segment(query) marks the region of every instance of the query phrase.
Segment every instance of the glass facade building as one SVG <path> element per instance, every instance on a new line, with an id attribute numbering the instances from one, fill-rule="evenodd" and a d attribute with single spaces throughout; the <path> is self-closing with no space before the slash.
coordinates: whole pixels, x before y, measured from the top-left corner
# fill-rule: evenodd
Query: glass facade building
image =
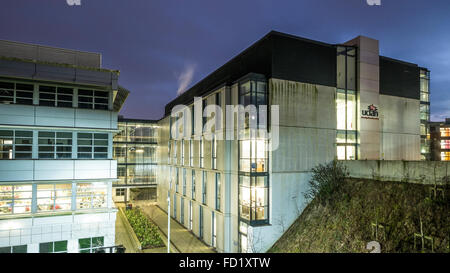
<path id="1" fill-rule="evenodd" d="M 430 137 L 430 76 L 430 71 L 422 67 L 420 70 L 420 122 L 421 120 L 420 126 L 421 144 L 421 148 L 420 146 L 422 160 L 431 160 L 430 145 L 431 144 Z"/>
<path id="2" fill-rule="evenodd" d="M 156 158 L 157 140 L 157 126 L 156 121 L 148 120 L 125 119 L 119 116 L 118 127 L 120 131 L 113 139 L 114 143 L 114 158 L 118 161 L 117 172 L 118 182 L 113 184 L 114 190 L 113 195 L 115 201 L 125 201 L 132 199 L 145 199 L 154 198 L 152 191 L 147 189 L 156 187 L 156 174 L 157 162 Z"/>

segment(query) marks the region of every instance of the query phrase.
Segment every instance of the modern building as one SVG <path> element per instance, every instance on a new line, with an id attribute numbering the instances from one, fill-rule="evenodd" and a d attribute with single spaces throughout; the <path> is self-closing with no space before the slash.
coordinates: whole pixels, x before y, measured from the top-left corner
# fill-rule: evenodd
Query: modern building
<path id="1" fill-rule="evenodd" d="M 445 122 L 430 122 L 431 144 L 431 160 L 436 161 L 450 161 L 450 118 L 446 118 Z"/>
<path id="2" fill-rule="evenodd" d="M 421 160 L 421 86 L 421 69 L 418 65 L 385 57 L 379 55 L 379 44 L 377 40 L 361 36 L 342 44 L 331 44 L 314 41 L 278 32 L 271 32 L 258 41 L 168 104 L 165 111 L 165 117 L 159 121 L 158 166 L 158 202 L 160 207 L 167 210 L 169 196 L 171 203 L 170 215 L 209 245 L 213 246 L 220 252 L 259 252 L 267 250 L 296 219 L 306 204 L 303 195 L 313 167 L 337 158 L 343 160 Z M 225 105 L 246 105 L 268 106 L 270 110 L 279 105 L 279 121 L 273 121 L 262 113 L 250 118 L 258 120 L 266 119 L 279 125 L 279 147 L 273 150 L 273 140 L 245 137 L 238 140 L 219 140 L 215 137 L 226 131 L 247 136 L 247 126 L 241 130 L 227 126 L 231 120 L 213 121 L 211 132 L 202 130 L 216 116 L 204 117 L 191 115 L 171 117 L 172 109 L 178 105 L 185 105 L 193 112 L 195 97 L 201 97 L 201 110 L 210 105 L 218 105 L 225 109 Z M 178 141 L 172 134 L 174 125 L 182 119 L 187 121 L 192 118 L 194 125 L 179 129 L 190 136 Z"/>
<path id="3" fill-rule="evenodd" d="M 156 153 L 158 133 L 158 129 L 157 121 L 149 120 L 126 119 L 119 115 L 118 125 L 119 133 L 114 136 L 114 158 L 118 163 L 117 170 L 118 181 L 113 183 L 113 200 L 116 202 L 122 202 L 142 200 L 156 201 L 156 170 L 157 166 Z"/>
<path id="4" fill-rule="evenodd" d="M 429 126 L 430 120 L 430 71 L 425 68 L 421 68 L 420 71 L 420 115 L 421 123 L 420 127 L 421 137 L 421 150 L 422 160 L 431 160 L 430 145 L 430 124 Z"/>
<path id="5" fill-rule="evenodd" d="M 118 113 L 128 95 L 128 91 L 118 85 L 119 72 L 102 68 L 100 54 L 6 41 L 0 41 L 0 252 L 94 252 L 96 248 L 114 246 L 116 210 L 112 201 L 112 184 L 117 178 L 117 162 L 113 158 L 113 135 L 117 133 L 117 121 Z"/>

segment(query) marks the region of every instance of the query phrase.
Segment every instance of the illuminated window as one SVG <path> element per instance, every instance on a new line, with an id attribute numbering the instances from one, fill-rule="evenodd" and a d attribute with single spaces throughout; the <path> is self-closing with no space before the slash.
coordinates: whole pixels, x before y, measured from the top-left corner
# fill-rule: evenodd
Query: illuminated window
<path id="1" fill-rule="evenodd" d="M 105 208 L 107 205 L 107 183 L 101 182 L 97 182 L 93 183 L 78 183 L 77 186 L 76 200 L 77 204 L 77 209 Z"/>
<path id="2" fill-rule="evenodd" d="M 67 211 L 71 210 L 72 184 L 38 184 L 37 187 L 37 212 L 50 211 L 59 211 L 57 210 Z"/>
<path id="3" fill-rule="evenodd" d="M 0 214 L 14 214 L 31 213 L 32 199 L 32 185 L 2 185 L 0 188 Z"/>
<path id="4" fill-rule="evenodd" d="M 450 137 L 450 127 L 448 128 L 440 128 L 441 137 Z"/>
<path id="5" fill-rule="evenodd" d="M 268 159 L 267 152 L 267 141 L 256 139 L 251 140 L 243 140 L 239 141 L 240 151 L 240 155 L 239 170 L 242 172 L 267 172 L 267 163 Z"/>
<path id="6" fill-rule="evenodd" d="M 450 140 L 441 140 L 441 149 L 445 150 L 446 149 L 450 149 Z"/>
<path id="7" fill-rule="evenodd" d="M 245 222 L 239 221 L 239 251 L 242 253 L 247 253 L 248 251 L 248 239 L 247 241 L 248 226 Z"/>
<path id="8" fill-rule="evenodd" d="M 450 161 L 450 152 L 441 152 L 441 161 Z"/>
<path id="9" fill-rule="evenodd" d="M 240 175 L 239 178 L 239 214 L 241 219 L 245 219 L 251 223 L 256 223 L 260 222 L 263 223 L 267 222 L 268 218 L 268 182 L 267 176 L 244 176 Z"/>

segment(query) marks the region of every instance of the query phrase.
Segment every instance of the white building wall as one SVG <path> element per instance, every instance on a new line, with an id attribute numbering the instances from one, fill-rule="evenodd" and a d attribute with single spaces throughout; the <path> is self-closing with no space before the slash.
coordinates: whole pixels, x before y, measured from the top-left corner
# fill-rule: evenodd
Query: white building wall
<path id="1" fill-rule="evenodd" d="M 19 218 L 6 221 L 0 221 L 0 247 L 10 246 L 27 245 L 28 253 L 39 253 L 39 244 L 45 242 L 68 241 L 68 253 L 79 253 L 78 244 L 78 239 L 97 237 L 104 237 L 104 246 L 113 246 L 115 242 L 115 230 L 116 210 L 108 213 L 92 213 L 77 215 L 54 216 L 30 218 Z"/>

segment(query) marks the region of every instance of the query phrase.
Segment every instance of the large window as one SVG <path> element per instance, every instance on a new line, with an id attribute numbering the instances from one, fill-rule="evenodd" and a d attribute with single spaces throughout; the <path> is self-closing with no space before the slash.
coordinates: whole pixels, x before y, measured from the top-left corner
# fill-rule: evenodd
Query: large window
<path id="1" fill-rule="evenodd" d="M 40 243 L 39 246 L 39 253 L 67 253 L 67 249 L 68 241 L 56 241 L 54 242 Z"/>
<path id="2" fill-rule="evenodd" d="M 267 163 L 268 159 L 267 147 L 267 143 L 265 140 L 255 139 L 245 140 L 239 141 L 240 155 L 239 167 L 239 171 L 244 172 L 267 172 Z"/>
<path id="3" fill-rule="evenodd" d="M 83 209 L 102 208 L 107 207 L 107 183 L 101 182 L 94 183 L 77 183 L 77 194 L 76 199 L 77 205 L 77 209 Z"/>
<path id="4" fill-rule="evenodd" d="M 261 77 L 261 80 L 251 80 L 245 81 L 239 85 L 239 104 L 244 106 L 253 105 L 258 108 L 260 106 L 267 105 L 267 85 L 265 81 Z M 260 116 L 261 112 L 260 114 L 258 111 L 256 121 L 258 124 L 262 120 L 267 120 L 267 116 Z M 249 128 L 250 122 L 250 118 L 247 112 L 245 118 L 244 124 L 245 122 L 245 128 Z"/>
<path id="5" fill-rule="evenodd" d="M 68 107 L 73 107 L 73 88 L 61 87 L 43 85 L 39 85 L 39 106 L 47 106 Z"/>
<path id="6" fill-rule="evenodd" d="M 92 133 L 78 133 L 78 159 L 104 159 L 108 158 L 108 145 L 109 141 L 108 138 L 108 134 Z"/>
<path id="7" fill-rule="evenodd" d="M 33 132 L 31 131 L 6 130 L 5 130 L 0 130 L 0 159 L 32 159 L 32 154 Z"/>
<path id="8" fill-rule="evenodd" d="M 67 211 L 71 210 L 72 184 L 37 184 L 37 212 L 54 211 Z"/>
<path id="9" fill-rule="evenodd" d="M 0 84 L 0 103 L 7 104 L 18 104 L 33 105 L 33 94 L 34 86 L 31 84 L 18 83 L 10 82 L 6 82 L 2 81 Z"/>
<path id="10" fill-rule="evenodd" d="M 239 210 L 240 218 L 248 221 L 251 223 L 267 223 L 268 219 L 268 182 L 267 176 L 245 176 L 241 175 L 239 178 Z"/>
<path id="11" fill-rule="evenodd" d="M 420 118 L 421 120 L 425 120 L 428 121 L 430 117 L 430 106 L 427 104 L 420 104 Z"/>
<path id="12" fill-rule="evenodd" d="M 357 94 L 356 90 L 357 86 L 356 81 L 356 48 L 349 46 L 337 46 L 337 87 L 336 100 L 337 134 L 336 139 L 337 151 L 337 158 L 341 160 L 356 160 L 358 157 L 358 134 L 357 121 L 358 117 L 357 106 Z"/>
<path id="13" fill-rule="evenodd" d="M 109 92 L 105 91 L 91 90 L 83 89 L 79 89 L 78 92 L 78 107 L 80 108 L 89 109 L 93 109 L 108 110 L 109 98 Z"/>
<path id="14" fill-rule="evenodd" d="M 430 78 L 430 72 L 425 69 L 421 69 L 420 72 L 420 101 L 425 103 L 429 103 L 430 99 L 429 98 L 430 92 L 429 88 Z"/>
<path id="15" fill-rule="evenodd" d="M 99 248 L 104 247 L 104 237 L 95 237 L 91 238 L 87 238 L 79 239 L 78 243 L 79 253 L 95 253 L 97 252 Z"/>
<path id="16" fill-rule="evenodd" d="M 13 253 L 27 253 L 27 245 L 21 245 L 17 246 L 12 246 L 4 247 L 0 247 L 0 254 Z"/>
<path id="17" fill-rule="evenodd" d="M 44 159 L 57 159 L 72 158 L 72 132 L 38 132 L 39 144 L 39 158 Z"/>
<path id="18" fill-rule="evenodd" d="M 358 142 L 359 140 L 357 128 L 357 94 L 355 90 L 356 86 L 349 82 L 353 82 L 344 75 L 347 74 L 354 75 L 354 69 L 353 65 L 354 61 L 354 56 L 347 56 L 348 59 L 345 62 L 345 50 L 341 49 L 338 49 L 338 87 L 336 95 L 336 100 L 337 134 L 336 138 L 337 148 L 337 158 L 341 160 L 356 160 L 358 153 Z M 344 57 L 344 61 L 340 60 Z"/>
<path id="19" fill-rule="evenodd" d="M 0 214 L 14 214 L 31 213 L 32 201 L 32 185 L 4 185 L 0 187 Z"/>

